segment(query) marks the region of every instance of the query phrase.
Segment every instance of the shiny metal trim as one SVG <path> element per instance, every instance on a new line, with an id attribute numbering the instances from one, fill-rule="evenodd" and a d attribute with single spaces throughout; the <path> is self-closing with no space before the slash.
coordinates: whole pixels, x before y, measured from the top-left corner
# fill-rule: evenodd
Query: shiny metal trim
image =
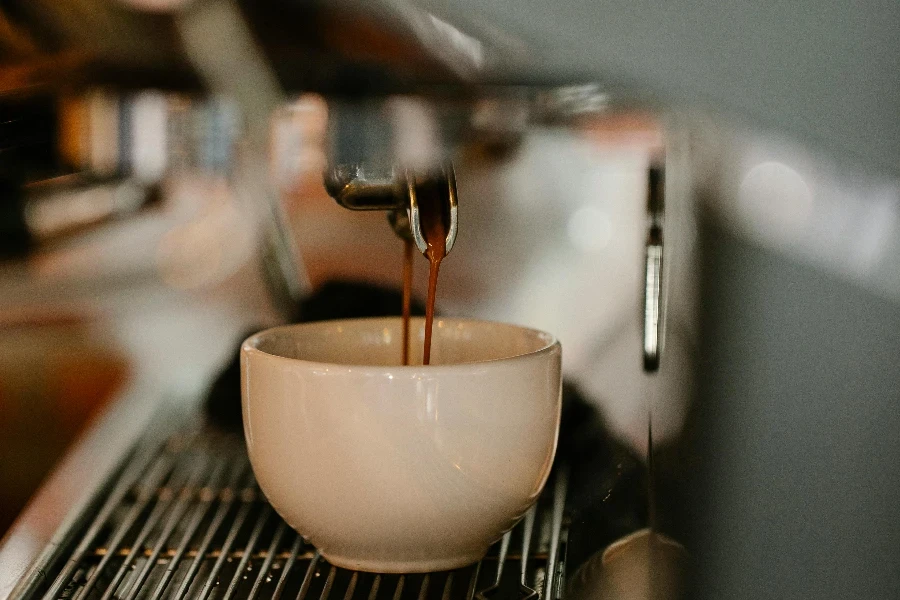
<path id="1" fill-rule="evenodd" d="M 470 600 L 512 594 L 524 600 L 538 600 L 557 589 L 543 585 L 549 573 L 560 573 L 566 471 L 558 470 L 545 492 L 514 529 L 506 533 L 479 563 L 449 573 L 370 575 L 330 565 L 317 550 L 305 545 L 275 513 L 256 486 L 240 436 L 193 425 L 150 451 L 150 457 L 122 470 L 119 481 L 110 482 L 109 506 L 84 528 L 85 536 L 46 594 L 45 600 L 98 598 L 132 600 L 141 597 L 204 600 L 211 598 L 283 598 L 286 594 L 299 600 L 328 600 L 333 596 L 349 600 L 367 595 L 370 600 L 426 599 L 440 594 L 443 600 L 464 596 Z M 295 564 L 305 560 L 305 574 L 296 573 Z M 509 573 L 509 561 L 519 562 L 517 574 Z M 537 536 L 537 522 L 541 522 L 541 534 Z M 521 553 L 511 550 L 515 542 Z"/>
<path id="2" fill-rule="evenodd" d="M 521 600 L 533 600 L 538 597 L 538 592 L 532 587 L 528 585 L 527 578 L 527 573 L 528 561 L 530 557 L 530 545 L 534 527 L 534 523 L 537 510 L 537 505 L 530 508 L 525 517 L 523 526 L 520 575 L 519 588 L 521 592 L 526 595 Z"/>
<path id="3" fill-rule="evenodd" d="M 664 328 L 663 315 L 664 298 L 663 263 L 664 252 L 663 243 L 663 230 L 665 206 L 665 179 L 663 167 L 652 165 L 648 171 L 647 209 L 648 219 L 648 229 L 645 247 L 643 320 L 642 350 L 643 354 L 643 367 L 646 372 L 656 372 L 659 368 L 663 345 Z"/>
<path id="4" fill-rule="evenodd" d="M 200 545 L 185 577 L 176 593 L 171 599 L 176 600 L 182 600 L 186 595 L 194 579 L 211 544 L 213 539 L 220 529 L 227 515 L 240 496 L 234 493 L 230 486 L 222 490 L 221 495 L 224 496 Z M 235 472 L 235 483 L 247 477 L 247 463 L 243 462 Z M 157 590 L 162 595 L 163 589 Z"/>
<path id="5" fill-rule="evenodd" d="M 557 471 L 554 483 L 552 521 L 549 556 L 547 562 L 547 575 L 546 592 L 543 596 L 544 600 L 556 600 L 559 590 L 558 586 L 560 575 L 560 545 L 564 515 L 565 501 L 568 489 L 568 468 L 560 467 Z"/>
<path id="6" fill-rule="evenodd" d="M 316 551 L 311 559 L 295 600 L 304 600 L 308 592 L 314 572 L 321 557 L 320 553 Z M 370 595 L 370 599 L 374 600 L 374 595 Z M 374 588 L 377 593 L 377 584 Z"/>
<path id="7" fill-rule="evenodd" d="M 151 596 L 151 600 L 159 600 L 174 576 L 177 569 L 201 523 L 211 508 L 216 497 L 221 495 L 223 487 L 217 481 L 220 473 L 215 473 L 212 478 L 213 483 L 210 487 L 209 493 L 204 494 L 202 490 L 199 495 L 198 503 L 178 546 L 174 555 L 170 560 L 162 577 L 156 588 Z M 225 484 L 226 488 L 236 484 L 238 479 L 246 467 L 242 465 L 233 471 L 230 481 Z M 190 581 L 192 577 L 189 570 L 186 580 Z"/>
<path id="8" fill-rule="evenodd" d="M 234 595 L 238 585 L 258 542 L 263 528 L 272 514 L 272 510 L 270 505 L 266 504 L 262 510 L 255 523 L 249 539 L 247 543 L 242 550 L 241 554 L 241 558 L 224 596 L 222 600 L 230 600 Z"/>
<path id="9" fill-rule="evenodd" d="M 650 372 L 656 371 L 659 367 L 660 355 L 662 284 L 663 252 L 662 244 L 651 244 L 646 247 L 645 256 L 645 273 L 643 323 L 643 358 L 644 370 Z"/>
<path id="10" fill-rule="evenodd" d="M 253 600 L 257 597 L 259 590 L 269 571 L 277 553 L 279 546 L 287 528 L 287 524 L 282 520 L 278 526 L 271 542 L 267 550 L 265 559 L 261 566 L 258 574 L 247 600 Z"/>
<path id="11" fill-rule="evenodd" d="M 229 553 L 244 523 L 248 517 L 254 501 L 256 500 L 255 494 L 251 491 L 246 491 L 240 494 L 241 500 L 241 506 L 235 519 L 222 546 L 221 550 L 206 580 L 197 600 L 206 600 L 209 596 L 220 572 L 225 562 L 229 557 Z M 202 561 L 203 555 L 198 553 L 197 562 Z"/>
<path id="12" fill-rule="evenodd" d="M 383 210 L 389 211 L 402 207 L 404 183 L 392 173 L 374 177 L 364 172 L 360 165 L 339 165 L 325 172 L 324 182 L 326 190 L 329 194 L 340 206 L 352 210 L 366 211 Z"/>
<path id="13" fill-rule="evenodd" d="M 303 543 L 303 539 L 298 533 L 290 551 L 290 555 L 282 570 L 282 573 L 273 593 L 272 600 L 280 600 L 290 572 L 297 561 L 299 551 Z M 355 586 L 355 577 L 353 582 Z"/>
<path id="14" fill-rule="evenodd" d="M 153 566 L 163 547 L 184 511 L 179 511 L 180 507 L 187 508 L 187 503 L 195 493 L 204 474 L 207 463 L 206 457 L 202 457 L 190 475 L 176 472 L 163 490 L 156 494 L 159 498 L 150 515 L 146 520 L 138 536 L 132 544 L 125 559 L 120 566 L 113 580 L 108 586 L 100 600 L 110 600 L 127 574 L 131 579 L 122 587 L 132 590 L 125 597 L 133 597 L 143 581 L 149 573 L 149 567 Z M 152 551 L 145 565 L 137 575 L 132 577 L 132 569 L 136 558 L 143 553 L 145 542 L 171 506 L 172 510 L 159 540 Z M 175 489 L 180 490 L 176 495 Z"/>
<path id="15" fill-rule="evenodd" d="M 171 456 L 161 455 L 151 471 L 151 475 L 139 483 L 138 500 L 131 508 L 127 515 L 115 530 L 110 547 L 118 548 L 130 530 L 136 523 L 144 509 L 151 503 L 155 496 L 157 486 L 169 475 L 174 462 Z M 97 583 L 100 575 L 109 561 L 114 556 L 114 552 L 108 552 L 101 560 L 91 577 L 87 581 L 81 592 L 76 598 L 86 598 Z M 47 600 L 55 597 L 68 582 L 61 574 L 51 588 L 44 597 Z M 83 556 L 75 555 L 70 561 L 70 566 L 74 561 L 73 571 Z"/>
<path id="16" fill-rule="evenodd" d="M 476 596 L 477 600 L 485 600 L 499 590 L 502 578 L 503 570 L 507 559 L 511 536 L 511 532 L 506 532 L 502 539 L 498 559 L 495 577 L 493 584 L 477 593 Z"/>
<path id="17" fill-rule="evenodd" d="M 449 207 L 449 226 L 447 235 L 445 239 L 445 251 L 448 255 L 453 248 L 458 232 L 458 202 L 456 186 L 455 171 L 449 162 L 441 170 L 441 183 L 447 182 L 447 199 Z M 423 255 L 427 252 L 428 246 L 421 228 L 421 219 L 416 187 L 417 179 L 415 173 L 407 172 L 406 177 L 406 185 L 409 207 L 409 221 L 413 239 L 417 247 Z"/>
<path id="18" fill-rule="evenodd" d="M 85 431 L 0 542 L 0 600 L 15 599 L 31 596 L 43 583 L 67 549 L 90 543 L 74 538 L 84 527 L 88 527 L 87 535 L 102 513 L 116 509 L 118 494 L 126 494 L 130 484 L 143 474 L 150 463 L 157 458 L 155 449 L 169 437 L 193 406 L 193 401 L 164 395 L 136 384 L 123 391 L 89 429 Z M 70 504 L 61 512 L 58 498 L 68 498 Z M 22 551 L 23 547 L 36 548 L 32 551 Z"/>

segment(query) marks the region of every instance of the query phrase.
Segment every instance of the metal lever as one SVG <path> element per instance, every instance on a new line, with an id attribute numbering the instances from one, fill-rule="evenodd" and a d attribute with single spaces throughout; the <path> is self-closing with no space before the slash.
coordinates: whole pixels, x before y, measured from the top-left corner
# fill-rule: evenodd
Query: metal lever
<path id="1" fill-rule="evenodd" d="M 528 561 L 530 557 L 530 546 L 538 504 L 534 504 L 526 514 L 524 521 L 521 557 L 519 589 L 522 595 L 521 600 L 536 600 L 540 594 L 532 587 L 528 585 L 527 576 Z"/>
<path id="2" fill-rule="evenodd" d="M 648 172 L 648 198 L 647 202 L 648 222 L 648 231 L 645 250 L 645 264 L 643 326 L 643 367 L 646 372 L 656 372 L 659 368 L 663 335 L 663 256 L 664 184 L 665 180 L 663 167 L 651 165 Z"/>

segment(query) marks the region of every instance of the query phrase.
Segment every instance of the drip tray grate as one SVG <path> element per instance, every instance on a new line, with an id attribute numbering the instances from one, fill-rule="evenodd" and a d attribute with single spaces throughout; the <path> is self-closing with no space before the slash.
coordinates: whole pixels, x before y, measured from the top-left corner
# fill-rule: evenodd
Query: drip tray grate
<path id="1" fill-rule="evenodd" d="M 565 472 L 555 474 L 535 508 L 477 564 L 455 571 L 425 574 L 393 575 L 353 572 L 330 565 L 271 509 L 256 485 L 241 437 L 206 428 L 173 435 L 162 447 L 139 448 L 111 485 L 92 522 L 88 523 L 43 599 L 48 600 L 229 600 L 233 599 L 350 600 L 441 600 L 503 598 L 519 600 L 558 599 L 562 585 L 566 529 L 563 517 L 566 483 Z"/>

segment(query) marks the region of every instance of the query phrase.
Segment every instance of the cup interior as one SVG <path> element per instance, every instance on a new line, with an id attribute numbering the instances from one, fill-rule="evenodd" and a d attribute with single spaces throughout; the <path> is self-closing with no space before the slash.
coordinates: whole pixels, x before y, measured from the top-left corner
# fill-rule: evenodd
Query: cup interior
<path id="1" fill-rule="evenodd" d="M 245 346 L 270 355 L 286 359 L 320 363 L 361 366 L 400 366 L 402 361 L 402 323 L 399 317 L 326 321 L 277 327 L 259 333 L 246 340 Z M 434 321 L 431 365 L 450 365 L 503 360 L 547 350 L 556 343 L 553 336 L 540 331 L 509 324 L 467 319 L 440 318 Z M 421 365 L 424 339 L 424 318 L 413 318 L 410 322 L 410 362 L 412 366 Z"/>

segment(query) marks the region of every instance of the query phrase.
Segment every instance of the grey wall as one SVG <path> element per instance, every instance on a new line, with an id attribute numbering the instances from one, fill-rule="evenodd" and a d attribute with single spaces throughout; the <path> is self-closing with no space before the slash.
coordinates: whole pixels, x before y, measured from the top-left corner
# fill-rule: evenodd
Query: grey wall
<path id="1" fill-rule="evenodd" d="M 770 598 L 863 599 L 900 598 L 900 307 L 829 276 L 789 262 L 707 225 L 703 232 L 702 334 L 698 407 L 699 452 L 703 459 L 694 484 L 705 500 L 693 508 L 689 526 L 700 575 L 693 598 Z"/>
<path id="2" fill-rule="evenodd" d="M 786 132 L 814 148 L 827 149 L 842 159 L 887 173 L 900 174 L 900 2 L 893 0 L 765 0 L 752 2 L 732 0 L 412 0 L 456 21 L 496 27 L 519 36 L 525 44 L 530 62 L 525 69 L 529 74 L 587 74 L 634 87 L 667 102 L 710 108 L 763 127 Z"/>

